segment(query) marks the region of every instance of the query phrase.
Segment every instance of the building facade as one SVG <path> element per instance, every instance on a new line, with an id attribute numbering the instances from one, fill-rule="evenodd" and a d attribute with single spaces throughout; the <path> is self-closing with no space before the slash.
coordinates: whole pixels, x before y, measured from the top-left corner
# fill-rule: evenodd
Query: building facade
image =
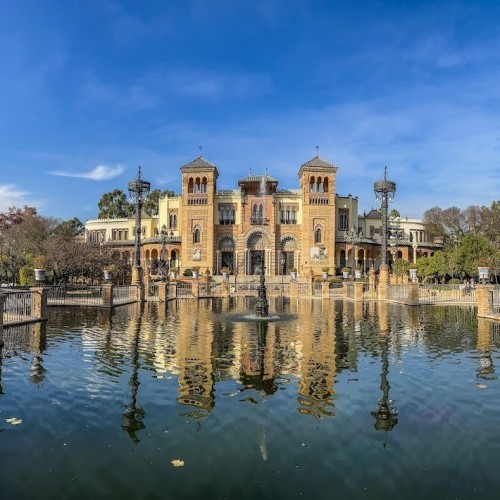
<path id="1" fill-rule="evenodd" d="M 181 195 L 161 197 L 158 217 L 143 217 L 141 231 L 141 265 L 146 269 L 154 268 L 159 261 L 166 262 L 169 269 L 182 273 L 186 269 L 208 270 L 213 274 L 220 274 L 224 271 L 240 275 L 256 275 L 263 271 L 266 275 L 280 275 L 295 271 L 301 276 L 309 273 L 320 274 L 326 270 L 333 275 L 345 266 L 367 271 L 372 265 L 377 268 L 380 261 L 381 215 L 376 209 L 359 216 L 357 196 L 339 196 L 336 192 L 337 167 L 317 156 L 298 169 L 299 189 L 278 189 L 278 180 L 266 173 L 258 175 L 250 173 L 238 181 L 238 188 L 231 190 L 217 189 L 218 171 L 214 164 L 200 156 L 180 168 L 182 183 Z M 420 220 L 399 218 L 391 221 L 388 260 L 399 258 L 411 260 L 421 255 L 430 255 L 441 246 L 438 242 L 429 242 L 424 226 Z M 111 246 L 125 258 L 130 259 L 133 252 L 135 218 L 125 219 L 91 220 L 86 222 L 86 241 Z"/>

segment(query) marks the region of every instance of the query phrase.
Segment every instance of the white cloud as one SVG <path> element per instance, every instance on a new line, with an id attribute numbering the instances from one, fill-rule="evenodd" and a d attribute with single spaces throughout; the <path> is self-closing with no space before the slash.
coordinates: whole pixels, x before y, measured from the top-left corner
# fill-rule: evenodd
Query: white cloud
<path id="1" fill-rule="evenodd" d="M 124 170 L 123 166 L 119 165 L 112 167 L 104 165 L 99 165 L 91 170 L 87 172 L 80 172 L 54 171 L 49 173 L 53 175 L 67 177 L 71 177 L 87 179 L 97 181 L 110 180 L 115 178 L 119 176 Z"/>
<path id="2" fill-rule="evenodd" d="M 15 185 L 0 185 L 0 211 L 3 212 L 14 206 L 19 206 L 30 205 L 27 199 L 28 193 L 24 191 L 18 190 Z"/>

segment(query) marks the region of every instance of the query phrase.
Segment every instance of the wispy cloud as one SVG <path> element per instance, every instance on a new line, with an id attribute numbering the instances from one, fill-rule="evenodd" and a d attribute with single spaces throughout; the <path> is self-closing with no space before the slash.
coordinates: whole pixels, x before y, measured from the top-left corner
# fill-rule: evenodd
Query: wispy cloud
<path id="1" fill-rule="evenodd" d="M 110 180 L 115 178 L 119 176 L 124 170 L 123 166 L 119 165 L 112 167 L 104 165 L 99 165 L 92 170 L 85 172 L 54 171 L 48 173 L 53 175 L 66 177 L 70 177 L 87 179 L 97 181 Z"/>
<path id="2" fill-rule="evenodd" d="M 5 211 L 9 208 L 15 206 L 22 206 L 30 203 L 28 200 L 28 193 L 24 191 L 20 190 L 14 185 L 0 185 L 0 211 Z"/>

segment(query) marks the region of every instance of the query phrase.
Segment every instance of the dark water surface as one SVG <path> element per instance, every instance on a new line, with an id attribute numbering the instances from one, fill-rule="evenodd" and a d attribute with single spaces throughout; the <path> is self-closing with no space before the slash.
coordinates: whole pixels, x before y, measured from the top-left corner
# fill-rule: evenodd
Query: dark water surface
<path id="1" fill-rule="evenodd" d="M 313 300 L 271 302 L 270 312 L 284 319 L 267 323 L 238 319 L 248 313 L 248 304 L 223 301 L 122 306 L 111 312 L 96 309 L 50 308 L 48 324 L 6 329 L 2 363 L 0 367 L 0 499 L 82 498 L 249 499 L 466 498 L 500 498 L 500 386 L 496 374 L 499 358 L 500 326 L 477 318 L 474 310 L 454 307 L 410 308 L 384 304 L 359 304 Z M 171 465 L 174 459 L 185 461 L 181 468 Z M 9 418 L 23 420 L 15 426 Z"/>

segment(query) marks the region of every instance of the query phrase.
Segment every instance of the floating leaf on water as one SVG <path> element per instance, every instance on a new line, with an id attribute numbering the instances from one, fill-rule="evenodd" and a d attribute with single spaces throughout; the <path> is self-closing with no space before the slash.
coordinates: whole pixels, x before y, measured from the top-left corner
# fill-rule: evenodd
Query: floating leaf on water
<path id="1" fill-rule="evenodd" d="M 170 463 L 174 466 L 172 467 L 183 467 L 184 465 L 184 461 L 179 459 L 174 459 L 170 461 L 172 462 Z"/>
<path id="2" fill-rule="evenodd" d="M 18 418 L 13 417 L 11 418 L 5 419 L 6 422 L 11 424 L 14 425 L 18 425 L 22 423 L 22 419 L 18 419 Z"/>

